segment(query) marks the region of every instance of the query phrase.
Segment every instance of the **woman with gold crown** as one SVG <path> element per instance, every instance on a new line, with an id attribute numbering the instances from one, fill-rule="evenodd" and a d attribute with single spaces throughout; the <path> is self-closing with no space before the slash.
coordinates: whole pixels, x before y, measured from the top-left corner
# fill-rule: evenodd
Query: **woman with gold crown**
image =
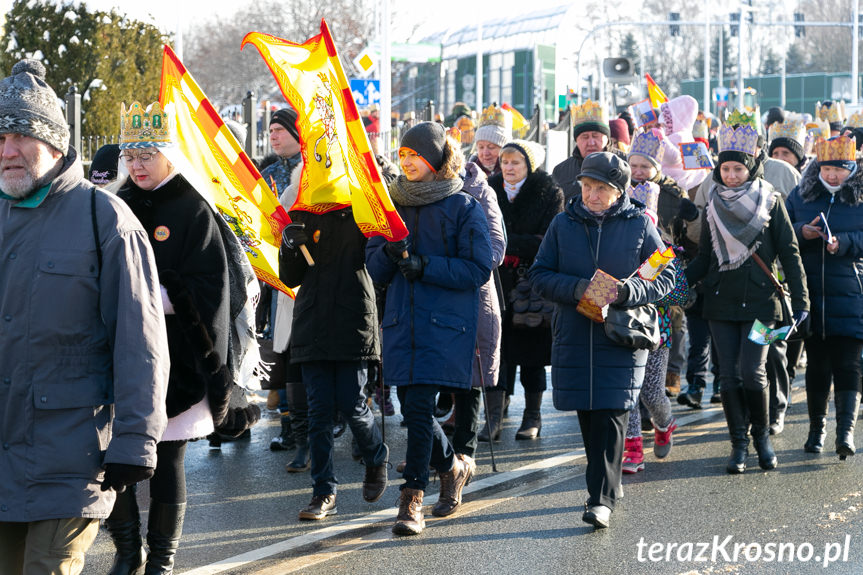
<path id="1" fill-rule="evenodd" d="M 127 111 L 123 105 L 121 116 L 120 160 L 129 174 L 117 193 L 131 208 L 146 230 L 155 255 L 166 318 L 171 365 L 166 401 L 169 424 L 157 447 L 157 466 L 150 482 L 150 501 L 147 538 L 150 553 L 145 555 L 140 534 L 140 520 L 134 488 L 119 494 L 113 512 L 105 523 L 117 549 L 110 575 L 172 573 L 186 509 L 186 488 L 184 458 L 187 441 L 203 438 L 214 431 L 214 417 L 220 423 L 227 408 L 227 397 L 232 381 L 225 362 L 230 334 L 228 271 L 226 252 L 215 213 L 163 153 L 172 144 L 169 118 L 156 101 L 146 109 L 135 101 Z"/>
<path id="2" fill-rule="evenodd" d="M 816 157 L 804 174 L 801 183 L 788 197 L 787 206 L 799 244 L 812 304 L 812 335 L 805 342 L 808 359 L 806 374 L 806 390 L 809 419 L 809 433 L 803 450 L 810 453 L 820 453 L 824 446 L 829 395 L 832 381 L 836 411 L 836 453 L 843 459 L 855 453 L 853 434 L 861 399 L 861 354 L 863 350 L 863 282 L 863 173 L 853 139 L 841 136 L 827 140 L 821 139 L 815 144 Z"/>
<path id="3" fill-rule="evenodd" d="M 500 173 L 501 169 L 499 158 L 501 148 L 512 139 L 512 119 L 510 113 L 506 110 L 493 104 L 483 111 L 474 137 L 475 153 L 469 157 L 468 161 L 477 164 L 487 177 Z"/>
<path id="4" fill-rule="evenodd" d="M 700 252 L 687 266 L 686 275 L 691 285 L 702 282 L 704 294 L 703 316 L 709 323 L 718 358 L 722 402 L 733 450 L 725 468 L 728 473 L 736 474 L 745 472 L 749 440 L 746 432 L 750 428 L 760 467 L 765 470 L 774 469 L 778 462 L 769 438 L 769 389 L 766 372 L 768 347 L 751 341 L 748 336 L 756 319 L 771 329 L 782 319 L 781 304 L 768 272 L 779 262 L 782 266 L 791 292 L 794 321 L 800 324 L 808 314 L 808 296 L 797 241 L 780 194 L 762 178 L 765 155 L 760 137 L 752 126 L 741 120 L 723 125 L 719 132 L 719 153 L 701 229 Z"/>

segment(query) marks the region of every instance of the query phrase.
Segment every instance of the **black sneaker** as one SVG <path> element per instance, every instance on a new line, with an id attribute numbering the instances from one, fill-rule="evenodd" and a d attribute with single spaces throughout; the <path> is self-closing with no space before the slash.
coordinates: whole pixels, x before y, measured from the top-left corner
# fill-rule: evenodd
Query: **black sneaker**
<path id="1" fill-rule="evenodd" d="M 299 520 L 320 520 L 329 515 L 337 514 L 336 499 L 335 493 L 321 496 L 313 496 L 309 505 L 304 509 L 299 512 Z"/>

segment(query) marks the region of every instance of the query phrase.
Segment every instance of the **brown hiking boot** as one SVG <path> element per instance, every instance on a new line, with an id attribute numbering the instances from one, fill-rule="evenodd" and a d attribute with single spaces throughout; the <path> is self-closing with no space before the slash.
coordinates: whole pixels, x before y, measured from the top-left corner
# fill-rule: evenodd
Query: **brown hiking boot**
<path id="1" fill-rule="evenodd" d="M 440 493 L 438 501 L 432 509 L 432 514 L 439 517 L 449 516 L 456 511 L 462 501 L 462 490 L 470 481 L 476 470 L 476 465 L 472 457 L 461 454 L 455 454 L 453 467 L 450 471 L 440 474 Z"/>
<path id="2" fill-rule="evenodd" d="M 392 528 L 392 532 L 397 535 L 413 535 L 420 534 L 423 530 L 425 526 L 423 514 L 423 500 L 424 492 L 421 490 L 403 488 L 400 493 L 400 497 L 399 510 L 396 521 Z"/>
<path id="3" fill-rule="evenodd" d="M 680 375 L 676 373 L 667 372 L 666 375 L 666 381 L 665 385 L 666 389 L 666 396 L 672 398 L 676 397 L 680 394 L 681 388 L 681 382 Z"/>

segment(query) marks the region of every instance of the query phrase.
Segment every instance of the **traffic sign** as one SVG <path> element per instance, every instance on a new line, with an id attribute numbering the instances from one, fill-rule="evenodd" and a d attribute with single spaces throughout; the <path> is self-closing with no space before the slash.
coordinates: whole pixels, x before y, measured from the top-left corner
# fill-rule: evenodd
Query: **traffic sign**
<path id="1" fill-rule="evenodd" d="M 364 108 L 375 104 L 380 105 L 380 80 L 376 79 L 350 79 L 350 85 L 352 94 L 356 103 L 359 108 Z"/>

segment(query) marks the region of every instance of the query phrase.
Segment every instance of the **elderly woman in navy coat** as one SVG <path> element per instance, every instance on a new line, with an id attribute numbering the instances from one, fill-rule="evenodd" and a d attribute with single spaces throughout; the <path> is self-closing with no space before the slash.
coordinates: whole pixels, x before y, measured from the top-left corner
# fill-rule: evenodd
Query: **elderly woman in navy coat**
<path id="1" fill-rule="evenodd" d="M 532 287 L 545 298 L 556 303 L 552 327 L 552 380 L 554 406 L 560 410 L 577 410 L 587 457 L 586 481 L 589 495 L 582 519 L 598 528 L 608 527 L 611 513 L 622 494 L 621 483 L 624 440 L 629 411 L 635 407 L 644 374 L 648 351 L 628 348 L 614 342 L 606 336 L 602 326 L 578 312 L 576 308 L 597 268 L 617 278 L 627 278 L 656 250 L 665 247 L 642 205 L 633 203 L 625 192 L 630 180 L 630 169 L 626 161 L 608 152 L 597 152 L 585 158 L 580 175 L 581 194 L 569 200 L 564 212 L 555 217 L 548 229 L 529 274 Z M 657 301 L 673 289 L 675 272 L 670 265 L 652 283 L 636 277 L 619 283 L 617 297 L 612 306 L 633 307 Z"/>
<path id="2" fill-rule="evenodd" d="M 402 138 L 398 156 L 404 174 L 387 183 L 391 197 L 410 234 L 406 241 L 388 242 L 379 236 L 369 240 L 366 250 L 367 268 L 375 283 L 387 286 L 385 307 L 382 320 L 383 370 L 387 383 L 405 387 L 403 413 L 408 431 L 406 462 L 398 516 L 392 532 L 401 535 L 419 534 L 424 528 L 422 501 L 429 478 L 429 466 L 436 468 L 441 480 L 441 494 L 431 513 L 439 517 L 454 514 L 461 502 L 461 493 L 476 469 L 472 457 L 455 453 L 434 416 L 435 397 L 441 387 L 470 390 L 472 381 L 472 367 L 475 356 L 480 287 L 490 279 L 493 259 L 486 216 L 479 202 L 463 191 L 466 184 L 459 175 L 464 161 L 457 143 L 437 123 L 423 122 L 408 130 Z"/>

